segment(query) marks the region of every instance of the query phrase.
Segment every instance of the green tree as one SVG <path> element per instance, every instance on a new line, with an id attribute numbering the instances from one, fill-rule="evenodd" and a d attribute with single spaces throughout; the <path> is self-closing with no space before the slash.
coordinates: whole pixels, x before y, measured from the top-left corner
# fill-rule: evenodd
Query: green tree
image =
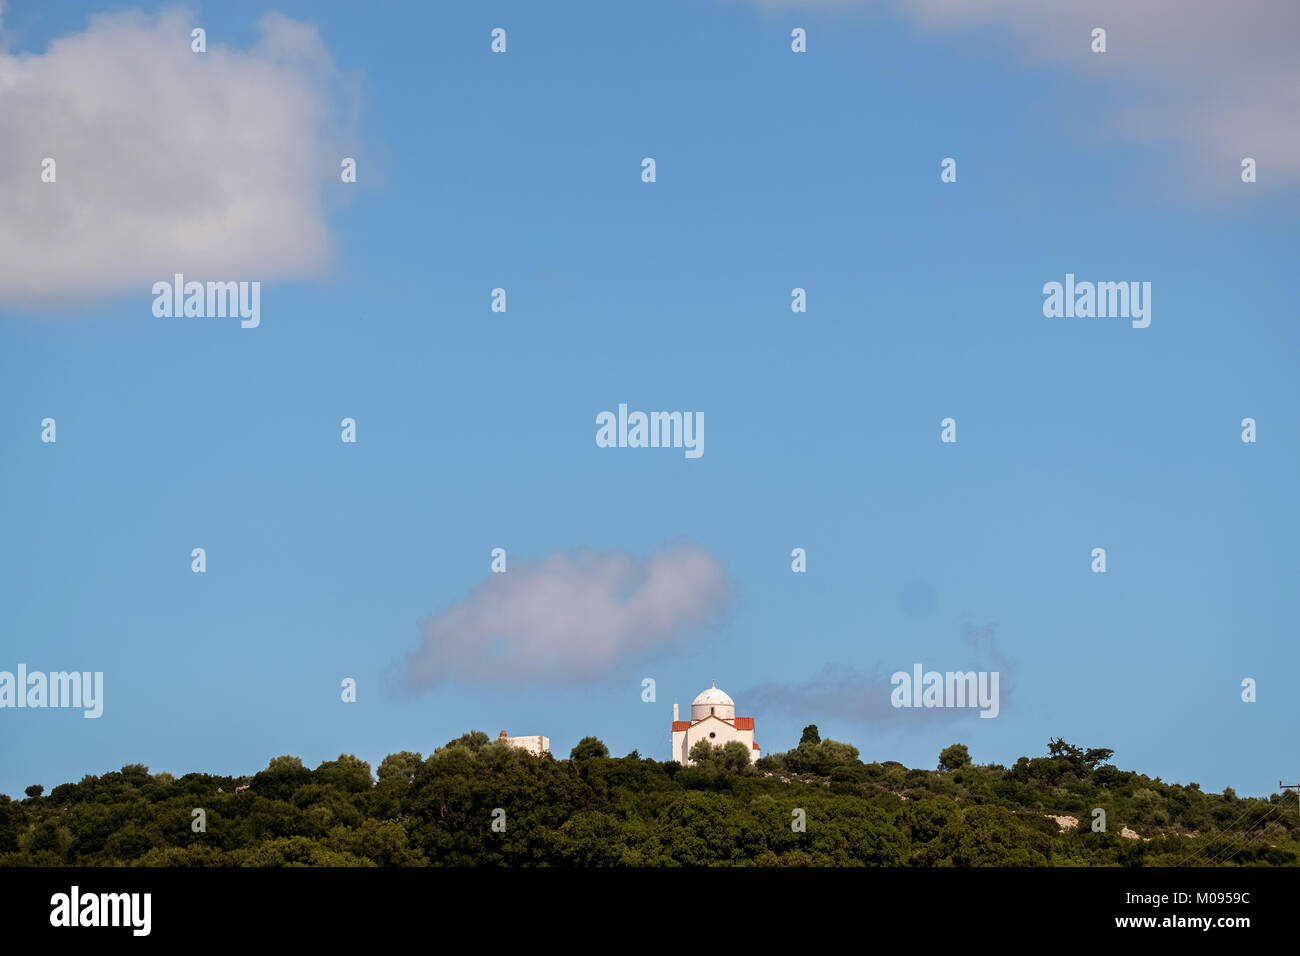
<path id="1" fill-rule="evenodd" d="M 691 748 L 688 755 L 689 760 L 698 767 L 717 767 L 717 749 L 708 739 L 700 739 Z"/>
<path id="2" fill-rule="evenodd" d="M 254 775 L 251 785 L 252 791 L 272 799 L 286 800 L 297 788 L 311 781 L 311 773 L 297 756 L 284 755 L 272 758 L 266 769 Z M 233 785 L 221 788 L 229 793 L 234 789 Z M 213 790 L 218 789 L 214 783 Z"/>
<path id="3" fill-rule="evenodd" d="M 275 774 L 280 773 L 292 773 L 305 770 L 304 766 L 301 759 L 295 756 L 287 755 L 282 755 L 271 759 L 266 769 L 267 773 Z"/>
<path id="4" fill-rule="evenodd" d="M 381 762 L 377 771 L 377 777 L 381 783 L 390 780 L 413 780 L 416 773 L 423 763 L 423 758 L 418 752 L 402 751 L 386 756 Z"/>
<path id="5" fill-rule="evenodd" d="M 43 785 L 37 784 L 26 787 L 25 792 L 26 796 L 31 798 L 40 797 L 44 791 Z"/>
<path id="6" fill-rule="evenodd" d="M 851 745 L 819 736 L 815 724 L 805 729 L 801 742 L 796 748 L 781 755 L 776 755 L 782 768 L 798 774 L 814 774 L 820 776 L 829 776 L 839 768 L 847 766 L 859 766 L 857 748 Z"/>
<path id="7" fill-rule="evenodd" d="M 961 810 L 954 799 L 946 795 L 940 795 L 933 798 L 909 802 L 904 819 L 910 830 L 913 844 L 925 844 L 936 839 L 950 822 L 960 817 Z"/>
<path id="8" fill-rule="evenodd" d="M 745 744 L 738 741 L 729 741 L 719 749 L 719 762 L 722 769 L 732 773 L 748 773 L 753 769 L 749 751 Z"/>
<path id="9" fill-rule="evenodd" d="M 841 766 L 858 762 L 859 752 L 857 748 L 850 744 L 827 738 L 822 740 L 818 746 L 822 761 L 823 773 L 828 773 Z"/>
<path id="10" fill-rule="evenodd" d="M 369 764 L 353 755 L 341 754 L 337 760 L 322 762 L 313 775 L 313 779 L 323 785 L 330 786 L 352 793 L 358 793 L 370 790 L 373 784 Z"/>
<path id="11" fill-rule="evenodd" d="M 588 736 L 581 739 L 570 752 L 570 760 L 587 760 L 593 758 L 605 758 L 609 756 L 609 749 L 604 743 L 594 736 Z"/>
<path id="12" fill-rule="evenodd" d="M 1108 748 L 1092 748 L 1086 750 L 1068 743 L 1059 737 L 1049 741 L 1049 759 L 1057 761 L 1060 772 L 1071 771 L 1083 778 L 1110 759 L 1114 751 Z"/>
<path id="13" fill-rule="evenodd" d="M 1113 749 L 1105 748 L 1093 748 L 1087 750 L 1083 757 L 1083 762 L 1087 765 L 1089 769 L 1093 769 L 1109 760 L 1114 753 Z"/>
<path id="14" fill-rule="evenodd" d="M 943 771 L 952 771 L 971 764 L 971 759 L 967 747 L 963 744 L 955 743 L 941 751 L 939 755 L 939 769 Z"/>
<path id="15" fill-rule="evenodd" d="M 455 740 L 448 742 L 447 747 L 459 746 L 467 748 L 476 753 L 491 742 L 489 736 L 484 732 L 475 730 L 465 734 Z"/>

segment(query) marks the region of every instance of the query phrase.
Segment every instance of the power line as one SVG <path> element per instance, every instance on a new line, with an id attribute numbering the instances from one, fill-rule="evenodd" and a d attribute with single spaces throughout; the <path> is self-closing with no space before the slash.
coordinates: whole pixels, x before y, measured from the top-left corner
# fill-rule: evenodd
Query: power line
<path id="1" fill-rule="evenodd" d="M 1253 805 L 1252 801 L 1247 800 L 1245 807 L 1235 820 L 1226 826 L 1219 828 L 1219 833 L 1224 839 L 1228 838 L 1224 834 L 1238 826 L 1242 821 L 1256 809 Z M 1208 855 L 1211 851 L 1208 848 L 1196 850 L 1190 858 L 1178 865 L 1190 865 Z"/>
<path id="2" fill-rule="evenodd" d="M 1190 866 L 1198 865 L 1203 866 L 1214 865 L 1215 861 L 1226 852 L 1235 848 L 1238 853 L 1245 845 L 1242 841 L 1257 827 L 1260 821 L 1256 821 L 1251 827 L 1239 834 L 1234 834 L 1229 831 L 1221 831 L 1217 834 L 1220 844 L 1210 844 L 1188 859 L 1183 865 Z M 1269 810 L 1264 815 L 1266 816 L 1273 811 Z"/>
<path id="3" fill-rule="evenodd" d="M 1251 826 L 1246 831 L 1234 837 L 1226 832 L 1219 835 L 1225 844 L 1207 857 L 1206 854 L 1212 853 L 1208 849 L 1200 852 L 1182 864 L 1183 866 L 1197 865 L 1212 866 L 1227 862 L 1241 852 L 1249 847 L 1248 837 L 1273 815 L 1278 809 L 1276 805 L 1271 805 L 1267 811 Z M 1227 857 L 1223 855 L 1230 850 L 1232 851 Z"/>
<path id="4" fill-rule="evenodd" d="M 1285 785 L 1279 779 L 1279 788 L 1283 791 L 1295 789 L 1297 793 L 1297 797 L 1300 798 L 1300 784 L 1290 785 Z M 1298 805 L 1300 805 L 1300 799 L 1298 799 Z"/>
<path id="5" fill-rule="evenodd" d="M 1259 821 L 1241 836 L 1242 844 L 1225 858 L 1222 849 L 1207 865 L 1224 865 L 1245 849 L 1249 849 L 1249 843 L 1246 839 L 1250 834 L 1268 820 L 1271 815 L 1277 811 L 1277 807 L 1273 806 Z"/>

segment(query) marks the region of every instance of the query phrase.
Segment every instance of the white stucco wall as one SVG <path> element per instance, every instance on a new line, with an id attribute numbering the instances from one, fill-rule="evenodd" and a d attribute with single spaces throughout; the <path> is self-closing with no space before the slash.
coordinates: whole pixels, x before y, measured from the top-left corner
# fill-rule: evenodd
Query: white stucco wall
<path id="1" fill-rule="evenodd" d="M 550 751 L 550 742 L 548 737 L 540 735 L 505 737 L 507 745 L 518 749 L 522 749 L 539 756 Z"/>

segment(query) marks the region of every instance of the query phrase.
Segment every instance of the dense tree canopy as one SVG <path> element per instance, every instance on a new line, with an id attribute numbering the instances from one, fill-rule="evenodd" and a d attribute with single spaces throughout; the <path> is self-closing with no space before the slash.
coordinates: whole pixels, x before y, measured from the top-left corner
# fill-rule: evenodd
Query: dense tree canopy
<path id="1" fill-rule="evenodd" d="M 23 801 L 0 795 L 0 865 L 337 866 L 510 865 L 867 865 L 890 866 L 1169 865 L 1183 863 L 1294 865 L 1300 862 L 1300 816 L 1293 792 L 1260 799 L 1202 793 L 1198 784 L 1170 784 L 1112 766 L 1106 748 L 1083 749 L 1054 738 L 1045 757 L 1022 757 L 1011 767 L 973 764 L 964 744 L 943 749 L 939 771 L 911 769 L 893 761 L 863 763 L 855 746 L 825 738 L 809 725 L 796 748 L 752 763 L 743 745 L 697 746 L 690 767 L 630 756 L 613 759 L 598 738 L 583 738 L 566 761 L 534 756 L 474 730 L 428 755 L 402 751 L 384 758 L 374 776 L 368 763 L 345 753 L 310 770 L 295 756 L 279 756 L 250 777 L 155 773 L 138 764 L 45 790 L 34 784 Z M 1105 810 L 1106 830 L 1094 833 L 1095 809 Z M 496 812 L 504 810 L 504 829 L 492 827 Z M 802 811 L 803 830 L 791 825 Z"/>

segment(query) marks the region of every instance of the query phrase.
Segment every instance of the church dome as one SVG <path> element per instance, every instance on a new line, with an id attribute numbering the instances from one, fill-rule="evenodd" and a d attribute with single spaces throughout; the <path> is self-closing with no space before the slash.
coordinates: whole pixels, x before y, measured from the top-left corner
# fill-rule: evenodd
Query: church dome
<path id="1" fill-rule="evenodd" d="M 706 718 L 712 715 L 728 720 L 735 719 L 735 708 L 734 701 L 723 691 L 717 688 L 716 681 L 712 687 L 703 691 L 693 700 L 691 714 L 692 720 L 698 720 Z"/>

